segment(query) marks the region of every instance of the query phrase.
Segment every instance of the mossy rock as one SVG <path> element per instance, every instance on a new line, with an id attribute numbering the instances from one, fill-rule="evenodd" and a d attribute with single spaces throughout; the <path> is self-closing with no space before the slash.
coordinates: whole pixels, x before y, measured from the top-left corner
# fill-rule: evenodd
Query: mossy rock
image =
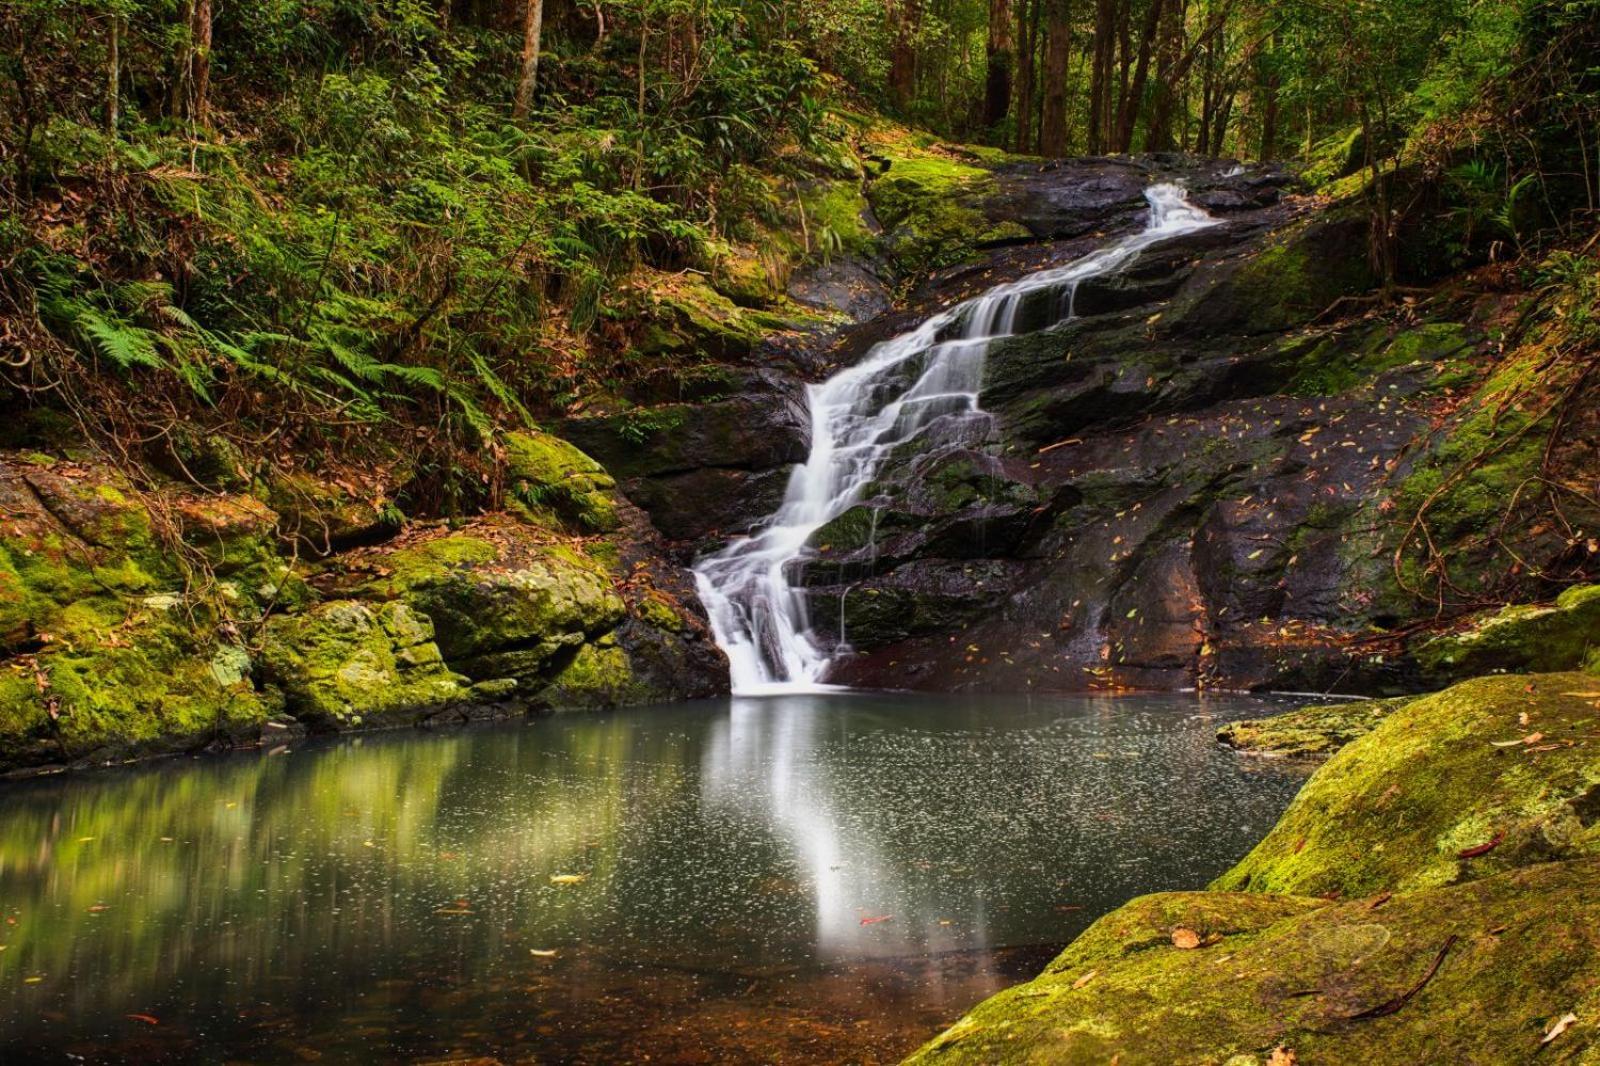
<path id="1" fill-rule="evenodd" d="M 604 567 L 569 547 L 525 542 L 502 544 L 466 534 L 433 539 L 381 557 L 386 574 L 362 588 L 363 595 L 380 600 L 401 600 L 431 619 L 437 631 L 437 641 L 446 658 L 452 661 L 513 649 L 530 649 L 574 635 L 610 632 L 626 615 L 626 607 Z"/>
<path id="2" fill-rule="evenodd" d="M 1416 649 L 1416 658 L 1431 675 L 1443 679 L 1497 672 L 1548 672 L 1581 669 L 1600 674 L 1600 586 L 1592 585 L 1568 589 L 1553 604 L 1514 606 L 1476 620 L 1462 631 L 1435 638 Z"/>
<path id="3" fill-rule="evenodd" d="M 649 688 L 636 678 L 628 655 L 621 647 L 604 640 L 581 645 L 574 656 L 557 671 L 535 701 L 538 706 L 555 710 L 587 710 L 604 709 L 644 702 L 650 698 Z"/>
<path id="4" fill-rule="evenodd" d="M 1177 893 L 1139 898 L 1095 923 L 1042 977 L 990 998 L 907 1060 L 916 1064 L 1059 1064 L 1067 1066 L 1264 1066 L 1268 1063 L 1454 1063 L 1593 1062 L 1600 1057 L 1600 1032 L 1593 1024 L 1600 999 L 1600 861 L 1592 859 L 1508 872 L 1470 884 L 1351 903 L 1233 893 Z M 1541 1051 L 1543 1039 L 1569 1010 L 1581 1019 Z"/>
<path id="5" fill-rule="evenodd" d="M 887 169 L 869 184 L 866 195 L 872 209 L 885 231 L 883 242 L 896 268 L 904 275 L 921 274 L 967 260 L 979 247 L 1030 238 L 1029 231 L 1016 223 L 991 221 L 983 207 L 996 187 L 990 171 L 903 145 L 889 156 Z"/>
<path id="6" fill-rule="evenodd" d="M 276 708 L 255 690 L 248 675 L 249 655 L 236 646 L 206 647 L 180 622 L 166 598 L 153 597 L 154 605 L 130 605 L 111 600 L 82 601 L 52 618 L 52 641 L 39 653 L 0 667 L 0 768 L 119 759 L 198 748 L 214 743 L 250 743 Z"/>
<path id="7" fill-rule="evenodd" d="M 395 534 L 405 520 L 393 503 L 381 498 L 363 499 L 341 486 L 303 470 L 275 474 L 257 489 L 280 516 L 280 535 L 317 555 L 326 555 L 338 550 L 381 541 Z"/>
<path id="8" fill-rule="evenodd" d="M 1371 732 L 1394 712 L 1417 698 L 1412 696 L 1375 700 L 1358 700 L 1299 708 L 1269 718 L 1235 721 L 1218 730 L 1218 739 L 1226 745 L 1247 753 L 1288 757 L 1323 757 L 1331 755 L 1352 741 Z"/>
<path id="9" fill-rule="evenodd" d="M 1273 830 L 1246 858 L 1212 885 L 1216 889 L 1351 897 L 1384 891 L 1410 891 L 1470 880 L 1515 867 L 1600 853 L 1600 748 L 1592 738 L 1600 724 L 1600 685 L 1592 675 L 1574 673 L 1476 679 L 1395 709 L 1376 729 L 1346 746 L 1312 776 Z"/>
<path id="10" fill-rule="evenodd" d="M 615 480 L 593 459 L 573 445 L 551 434 L 520 431 L 505 434 L 507 476 L 511 484 L 511 502 L 533 520 L 542 523 L 549 514 L 580 532 L 595 534 L 615 531 L 620 525 L 617 509 Z"/>
<path id="11" fill-rule="evenodd" d="M 315 728 L 336 729 L 409 721 L 463 700 L 468 682 L 445 667 L 430 621 L 399 602 L 374 606 L 354 601 L 333 601 L 300 614 L 276 617 L 267 624 L 261 657 L 264 676 L 287 694 L 289 712 Z"/>

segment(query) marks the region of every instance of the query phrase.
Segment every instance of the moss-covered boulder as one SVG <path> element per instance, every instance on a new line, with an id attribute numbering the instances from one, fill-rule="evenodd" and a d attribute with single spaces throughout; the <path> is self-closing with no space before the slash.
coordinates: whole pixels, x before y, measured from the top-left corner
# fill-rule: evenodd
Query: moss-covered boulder
<path id="1" fill-rule="evenodd" d="M 1312 776 L 1278 824 L 1248 856 L 1212 886 L 1220 889 L 1353 897 L 1383 891 L 1410 891 L 1471 880 L 1514 867 L 1600 853 L 1600 749 L 1594 738 L 1600 727 L 1600 685 L 1592 675 L 1574 673 L 1476 679 L 1403 705 L 1367 735 L 1350 743 Z"/>
<path id="2" fill-rule="evenodd" d="M 40 765 L 109 761 L 220 744 L 252 743 L 277 707 L 255 690 L 249 676 L 250 655 L 236 644 L 206 644 L 178 619 L 174 598 L 156 595 L 147 603 L 120 605 L 118 614 L 103 613 L 103 605 L 84 602 L 54 616 L 50 642 L 38 651 L 0 664 L 0 770 Z"/>
<path id="3" fill-rule="evenodd" d="M 299 614 L 272 618 L 266 627 L 261 659 L 265 679 L 285 691 L 289 713 L 313 727 L 329 729 L 413 721 L 465 699 L 467 681 L 445 667 L 430 620 L 398 602 L 374 606 L 354 601 L 333 601 Z"/>
<path id="4" fill-rule="evenodd" d="M 512 505 L 523 509 L 531 519 L 542 522 L 552 517 L 585 533 L 603 533 L 615 531 L 620 523 L 617 512 L 615 480 L 594 460 L 572 444 L 550 434 L 520 431 L 505 434 L 506 468 Z"/>
<path id="5" fill-rule="evenodd" d="M 1417 649 L 1416 658 L 1432 676 L 1448 679 L 1497 672 L 1545 672 L 1581 669 L 1600 674 L 1600 586 L 1590 585 L 1568 589 L 1553 604 L 1514 606 L 1474 620 L 1464 629 L 1431 640 Z"/>
<path id="6" fill-rule="evenodd" d="M 868 185 L 867 196 L 874 214 L 885 230 L 884 244 L 892 262 L 902 274 L 918 274 L 961 262 L 982 246 L 1031 238 L 1028 230 L 1013 222 L 998 222 L 987 216 L 983 207 L 996 190 L 990 170 L 954 159 L 943 153 L 902 143 L 886 147 L 882 172 Z"/>
<path id="7" fill-rule="evenodd" d="M 365 495 L 346 485 L 305 471 L 280 471 L 274 473 L 256 489 L 280 516 L 279 532 L 284 539 L 317 556 L 325 556 L 340 550 L 381 541 L 395 535 L 405 518 L 393 503 L 378 493 Z"/>
<path id="8" fill-rule="evenodd" d="M 1377 700 L 1358 700 L 1299 708 L 1270 718 L 1243 720 L 1230 723 L 1218 731 L 1218 738 L 1222 743 L 1246 753 L 1288 757 L 1318 757 L 1331 755 L 1352 741 L 1371 732 L 1395 711 L 1418 697 L 1406 696 Z"/>
<path id="9" fill-rule="evenodd" d="M 360 590 L 369 599 L 404 602 L 432 620 L 440 649 L 453 666 L 475 679 L 510 677 L 541 680 L 546 664 L 563 648 L 572 648 L 615 628 L 628 613 L 604 565 L 565 545 L 540 543 L 525 537 L 513 539 L 506 530 L 484 530 L 485 535 L 460 534 L 433 539 L 382 556 L 383 574 Z"/>
<path id="10" fill-rule="evenodd" d="M 911 1057 L 912 1064 L 1015 1063 L 1145 1066 L 1265 1066 L 1269 1063 L 1449 1063 L 1592 1062 L 1600 1051 L 1600 921 L 1600 860 L 1589 859 L 1508 872 L 1469 884 L 1352 903 L 1238 893 L 1176 893 L 1140 898 L 1098 921 L 1038 979 L 992 997 Z M 1560 1024 L 1570 1011 L 1579 1024 Z"/>

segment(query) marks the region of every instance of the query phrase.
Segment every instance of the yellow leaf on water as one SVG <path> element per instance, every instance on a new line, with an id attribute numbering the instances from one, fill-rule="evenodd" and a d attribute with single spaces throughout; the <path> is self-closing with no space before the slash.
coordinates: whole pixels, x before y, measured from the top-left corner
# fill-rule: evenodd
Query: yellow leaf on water
<path id="1" fill-rule="evenodd" d="M 573 885 L 580 884 L 587 880 L 588 874 L 564 874 L 560 875 L 551 875 L 550 882 L 555 885 Z"/>

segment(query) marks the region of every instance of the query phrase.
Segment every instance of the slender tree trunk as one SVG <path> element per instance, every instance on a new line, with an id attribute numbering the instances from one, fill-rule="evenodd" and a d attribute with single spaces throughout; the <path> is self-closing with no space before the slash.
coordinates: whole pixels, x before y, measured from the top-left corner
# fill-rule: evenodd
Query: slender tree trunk
<path id="1" fill-rule="evenodd" d="M 108 135 L 115 137 L 118 131 L 120 106 L 120 60 L 121 16 L 113 13 L 110 18 L 108 49 L 106 96 L 106 128 Z"/>
<path id="2" fill-rule="evenodd" d="M 1184 41 L 1184 30 L 1187 0 L 1169 0 L 1163 11 L 1152 112 L 1146 131 L 1145 148 L 1149 151 L 1168 151 L 1174 147 L 1173 116 L 1180 98 L 1180 91 L 1186 71 L 1180 68 Z"/>
<path id="3" fill-rule="evenodd" d="M 1117 0 L 1096 0 L 1096 16 L 1093 46 L 1093 63 L 1091 81 L 1090 113 L 1088 117 L 1088 149 L 1091 154 L 1101 154 L 1108 149 L 1109 114 L 1112 108 L 1113 94 L 1111 82 L 1114 67 L 1117 14 Z"/>
<path id="4" fill-rule="evenodd" d="M 543 23 L 543 0 L 527 0 L 524 24 L 524 40 L 521 65 L 521 74 L 515 91 L 512 114 L 513 121 L 522 122 L 527 118 L 530 112 L 537 79 Z"/>
<path id="5" fill-rule="evenodd" d="M 1281 78 L 1276 63 L 1275 37 L 1260 61 L 1263 69 L 1258 92 L 1262 100 L 1262 122 L 1259 158 L 1263 161 L 1269 161 L 1277 156 L 1278 150 L 1278 132 L 1280 112 L 1279 96 L 1281 85 Z"/>
<path id="6" fill-rule="evenodd" d="M 193 113 L 195 122 L 201 126 L 209 126 L 209 87 L 213 41 L 213 0 L 196 0 L 193 30 L 194 43 L 193 60 Z"/>
<path id="7" fill-rule="evenodd" d="M 1072 41 L 1070 18 L 1071 10 L 1070 0 L 1050 0 L 1044 73 L 1042 119 L 1039 152 L 1046 157 L 1060 157 L 1066 153 L 1067 117 L 1067 84 Z"/>
<path id="8" fill-rule="evenodd" d="M 989 18 L 986 56 L 987 60 L 986 90 L 982 121 L 984 126 L 992 129 L 1002 123 L 1009 114 L 1013 83 L 1014 58 L 1010 12 L 1011 0 L 989 0 Z"/>
<path id="9" fill-rule="evenodd" d="M 1035 62 L 1037 38 L 1039 0 L 1017 0 L 1017 116 L 1015 142 L 1017 152 L 1026 153 L 1030 151 L 1036 88 Z"/>
<path id="10" fill-rule="evenodd" d="M 1164 6 L 1164 0 L 1151 0 L 1140 37 L 1136 61 L 1131 80 L 1124 78 L 1126 88 L 1119 116 L 1115 150 L 1121 152 L 1131 151 L 1138 118 L 1144 94 L 1152 52 Z M 1128 67 L 1125 56 L 1124 71 Z"/>

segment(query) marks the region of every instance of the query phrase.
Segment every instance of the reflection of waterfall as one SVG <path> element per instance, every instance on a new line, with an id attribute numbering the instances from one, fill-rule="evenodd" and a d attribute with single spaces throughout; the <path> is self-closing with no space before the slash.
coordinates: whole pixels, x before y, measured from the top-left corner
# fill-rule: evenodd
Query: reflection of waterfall
<path id="1" fill-rule="evenodd" d="M 832 778 L 840 752 L 823 750 L 840 725 L 838 706 L 802 694 L 771 700 L 734 700 L 728 717 L 718 723 L 708 740 L 702 766 L 702 803 L 737 810 L 742 821 L 758 823 L 786 843 L 805 875 L 815 911 L 815 950 L 824 958 L 894 955 L 988 948 L 981 900 L 973 905 L 978 913 L 907 913 L 912 897 L 906 890 L 906 875 L 880 848 L 882 841 L 849 826 L 849 803 Z M 892 921 L 863 925 L 861 919 L 893 914 Z M 940 919 L 960 918 L 959 925 L 940 926 Z"/>
<path id="2" fill-rule="evenodd" d="M 1015 332 L 1019 310 L 1029 296 L 1058 292 L 1057 321 L 1072 318 L 1074 293 L 1082 281 L 1116 272 L 1157 241 L 1215 224 L 1204 212 L 1187 203 L 1181 187 L 1164 183 L 1146 191 L 1151 208 L 1147 229 L 1068 265 L 1035 273 L 939 313 L 909 332 L 875 347 L 863 361 L 808 389 L 812 423 L 811 451 L 805 464 L 794 470 L 781 508 L 756 533 L 700 561 L 694 571 L 718 641 L 728 654 L 735 693 L 815 690 L 826 675 L 833 656 L 814 639 L 802 590 L 791 584 L 792 570 L 814 532 L 852 506 L 896 447 L 922 434 L 947 442 L 987 438 L 990 422 L 978 404 L 988 344 Z"/>

